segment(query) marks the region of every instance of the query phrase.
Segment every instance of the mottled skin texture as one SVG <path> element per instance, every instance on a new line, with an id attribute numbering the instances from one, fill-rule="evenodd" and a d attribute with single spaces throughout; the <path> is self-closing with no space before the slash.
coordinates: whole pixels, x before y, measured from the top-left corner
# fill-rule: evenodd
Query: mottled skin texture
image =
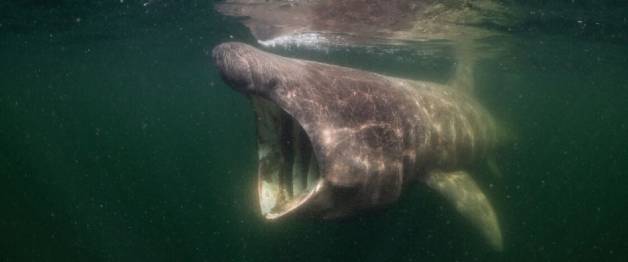
<path id="1" fill-rule="evenodd" d="M 466 93 L 434 83 L 411 81 L 338 66 L 282 57 L 262 51 L 241 43 L 224 43 L 214 49 L 213 56 L 223 78 L 232 88 L 252 97 L 260 97 L 277 105 L 301 125 L 310 141 L 325 189 L 325 197 L 312 197 L 312 205 L 302 205 L 302 209 L 314 209 L 311 213 L 325 217 L 334 217 L 350 215 L 361 210 L 385 206 L 397 200 L 405 184 L 415 181 L 423 181 L 450 199 L 465 216 L 470 217 L 481 229 L 485 224 L 488 229 L 482 229 L 491 241 L 501 248 L 501 237 L 494 213 L 485 197 L 466 172 L 457 172 L 481 161 L 492 151 L 496 143 L 495 126 L 490 116 Z M 259 161 L 265 161 L 262 154 Z"/>

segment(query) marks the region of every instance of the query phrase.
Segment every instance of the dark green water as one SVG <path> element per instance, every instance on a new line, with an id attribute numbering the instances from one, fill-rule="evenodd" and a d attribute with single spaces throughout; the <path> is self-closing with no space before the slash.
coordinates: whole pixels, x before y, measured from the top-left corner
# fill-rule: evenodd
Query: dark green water
<path id="1" fill-rule="evenodd" d="M 518 140 L 498 158 L 504 177 L 487 190 L 499 213 L 505 240 L 505 252 L 493 253 L 476 232 L 441 199 L 421 186 L 406 193 L 398 204 L 383 212 L 340 222 L 294 221 L 267 223 L 258 215 L 255 187 L 256 152 L 253 116 L 248 101 L 222 83 L 210 61 L 210 49 L 218 43 L 231 40 L 254 43 L 252 36 L 236 20 L 216 15 L 210 1 L 54 1 L 6 1 L 0 4 L 0 261 L 624 261 L 628 255 L 628 58 L 628 9 L 622 1 L 595 2 L 559 1 L 552 4 L 528 3 L 529 19 L 504 37 L 486 40 L 487 51 L 508 45 L 508 50 L 479 63 L 476 78 L 480 97 L 489 109 L 514 128 Z M 392 68 L 380 54 L 344 51 L 292 54 L 399 75 L 437 80 L 446 76 L 450 61 L 429 56 L 423 61 L 402 60 Z"/>

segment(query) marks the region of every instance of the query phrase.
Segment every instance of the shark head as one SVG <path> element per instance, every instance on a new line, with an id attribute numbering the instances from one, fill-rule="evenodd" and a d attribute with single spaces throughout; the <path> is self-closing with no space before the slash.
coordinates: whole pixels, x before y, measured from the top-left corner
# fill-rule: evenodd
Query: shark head
<path id="1" fill-rule="evenodd" d="M 260 207 L 263 215 L 270 220 L 294 214 L 310 214 L 326 218 L 346 216 L 358 210 L 380 206 L 396 201 L 400 193 L 402 183 L 401 162 L 398 152 L 402 142 L 395 126 L 388 122 L 397 116 L 387 112 L 396 101 L 388 94 L 390 90 L 375 88 L 386 80 L 378 75 L 346 68 L 278 56 L 241 43 L 225 43 L 213 48 L 213 58 L 224 81 L 233 89 L 250 98 L 257 117 L 258 163 L 258 187 Z M 346 79 L 355 79 L 347 85 Z"/>

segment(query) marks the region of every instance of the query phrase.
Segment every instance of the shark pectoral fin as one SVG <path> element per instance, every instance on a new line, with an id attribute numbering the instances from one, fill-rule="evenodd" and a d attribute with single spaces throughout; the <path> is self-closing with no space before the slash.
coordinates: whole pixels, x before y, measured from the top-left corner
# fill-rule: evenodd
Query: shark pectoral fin
<path id="1" fill-rule="evenodd" d="M 438 171 L 432 171 L 427 175 L 426 183 L 429 187 L 441 193 L 447 200 L 453 204 L 458 211 L 465 217 L 470 220 L 475 227 L 478 228 L 496 250 L 501 251 L 503 247 L 503 242 L 500 228 L 493 208 L 485 195 L 467 172 L 463 171 L 446 172 Z"/>

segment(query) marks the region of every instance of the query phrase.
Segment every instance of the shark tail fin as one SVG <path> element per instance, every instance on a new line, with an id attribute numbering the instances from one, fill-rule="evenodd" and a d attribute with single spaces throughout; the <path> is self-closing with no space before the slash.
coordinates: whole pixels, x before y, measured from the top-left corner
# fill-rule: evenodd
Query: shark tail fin
<path id="1" fill-rule="evenodd" d="M 442 171 L 433 171 L 429 173 L 425 182 L 431 188 L 435 190 L 445 197 L 456 209 L 462 216 L 470 220 L 475 227 L 480 230 L 483 235 L 488 241 L 493 248 L 499 251 L 503 250 L 503 243 L 501 231 L 499 225 L 495 211 L 485 195 L 467 172 L 463 171 L 444 172 Z"/>

